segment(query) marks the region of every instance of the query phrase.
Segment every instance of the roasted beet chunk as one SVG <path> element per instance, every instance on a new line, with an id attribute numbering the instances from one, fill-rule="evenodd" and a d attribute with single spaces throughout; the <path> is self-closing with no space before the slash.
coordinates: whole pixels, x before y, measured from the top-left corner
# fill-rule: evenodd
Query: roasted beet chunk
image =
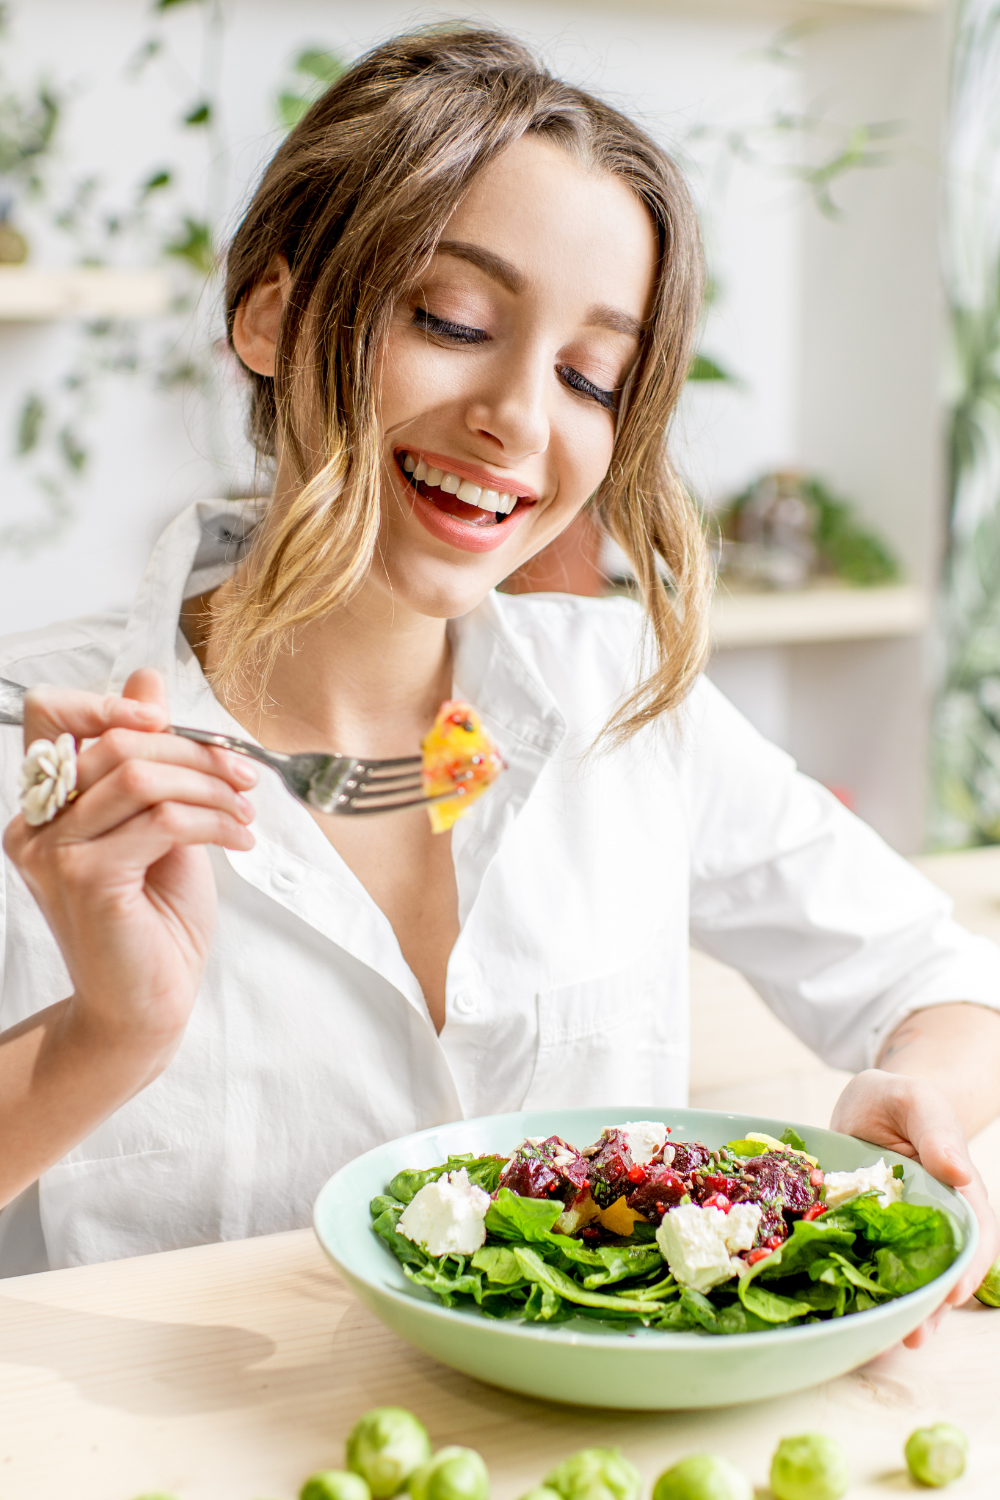
<path id="1" fill-rule="evenodd" d="M 691 1193 L 694 1200 L 699 1203 L 704 1203 L 705 1199 L 715 1194 L 722 1194 L 732 1203 L 744 1201 L 749 1197 L 743 1178 L 730 1176 L 720 1173 L 699 1173 L 691 1179 Z"/>
<path id="2" fill-rule="evenodd" d="M 673 1170 L 683 1178 L 690 1179 L 692 1172 L 708 1164 L 710 1156 L 709 1149 L 699 1142 L 692 1141 L 675 1143 L 672 1164 Z"/>
<path id="3" fill-rule="evenodd" d="M 763 1155 L 745 1160 L 743 1169 L 745 1176 L 757 1183 L 759 1200 L 773 1200 L 782 1211 L 797 1215 L 802 1213 L 815 1202 L 819 1192 L 810 1181 L 810 1164 L 787 1153 L 770 1152 Z"/>
<path id="4" fill-rule="evenodd" d="M 585 1149 L 584 1156 L 588 1158 L 588 1167 L 590 1190 L 594 1200 L 602 1209 L 610 1207 L 615 1201 L 629 1191 L 631 1186 L 628 1175 L 633 1165 L 625 1136 L 619 1129 L 610 1128 L 603 1131 L 600 1140 L 594 1145 Z"/>
<path id="5" fill-rule="evenodd" d="M 520 1197 L 557 1199 L 567 1204 L 577 1199 L 588 1187 L 588 1163 L 574 1148 L 556 1135 L 544 1140 L 524 1140 L 511 1156 L 499 1179 L 499 1187 L 505 1187 Z"/>
<path id="6" fill-rule="evenodd" d="M 629 1192 L 626 1200 L 627 1206 L 651 1222 L 658 1224 L 669 1209 L 680 1201 L 687 1192 L 687 1184 L 673 1168 L 661 1165 L 651 1165 L 645 1169 L 643 1181 Z"/>

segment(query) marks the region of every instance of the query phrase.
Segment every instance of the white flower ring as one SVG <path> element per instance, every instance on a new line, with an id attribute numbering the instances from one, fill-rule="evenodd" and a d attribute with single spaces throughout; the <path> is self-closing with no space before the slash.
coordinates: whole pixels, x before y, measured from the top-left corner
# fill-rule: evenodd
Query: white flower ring
<path id="1" fill-rule="evenodd" d="M 75 741 L 72 735 L 64 732 L 54 743 L 45 739 L 38 739 L 30 745 L 23 761 L 20 774 L 20 805 L 28 825 L 41 826 L 53 820 L 59 811 L 77 796 L 77 754 Z"/>

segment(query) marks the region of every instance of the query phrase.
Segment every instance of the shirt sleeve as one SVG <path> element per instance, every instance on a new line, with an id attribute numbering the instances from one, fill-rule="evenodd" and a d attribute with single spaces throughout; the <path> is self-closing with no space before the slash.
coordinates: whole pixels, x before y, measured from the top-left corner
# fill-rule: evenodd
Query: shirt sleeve
<path id="1" fill-rule="evenodd" d="M 950 900 L 819 784 L 799 772 L 790 756 L 765 740 L 706 679 L 692 693 L 677 726 L 677 754 L 691 842 L 691 939 L 695 946 L 742 972 L 779 1019 L 830 1065 L 856 1071 L 873 1065 L 884 1041 L 907 1014 L 941 1003 L 971 1001 L 1000 1011 L 1000 949 L 988 939 L 971 934 L 952 920 Z"/>

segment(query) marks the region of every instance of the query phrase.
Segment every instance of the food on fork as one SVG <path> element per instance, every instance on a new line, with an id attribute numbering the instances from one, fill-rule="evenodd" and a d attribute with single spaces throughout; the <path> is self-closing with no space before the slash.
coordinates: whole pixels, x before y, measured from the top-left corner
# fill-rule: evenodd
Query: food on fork
<path id="1" fill-rule="evenodd" d="M 447 832 L 505 769 L 504 761 L 482 726 L 479 716 L 471 706 L 458 700 L 447 700 L 441 707 L 431 729 L 422 742 L 423 765 L 422 782 L 424 795 L 432 798 L 450 793 L 445 800 L 433 803 L 427 808 L 434 833 Z"/>

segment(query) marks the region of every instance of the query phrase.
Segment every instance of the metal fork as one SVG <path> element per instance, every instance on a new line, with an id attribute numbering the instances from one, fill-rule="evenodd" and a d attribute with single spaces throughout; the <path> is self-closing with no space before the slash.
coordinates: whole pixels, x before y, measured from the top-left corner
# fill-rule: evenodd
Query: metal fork
<path id="1" fill-rule="evenodd" d="M 374 760 L 324 753 L 283 754 L 228 735 L 182 726 L 169 726 L 169 732 L 201 744 L 221 748 L 255 759 L 276 771 L 291 794 L 303 803 L 331 815 L 349 815 L 393 811 L 444 800 L 454 792 L 430 796 L 422 795 L 421 756 Z M 0 724 L 22 725 L 25 688 L 0 677 Z"/>

